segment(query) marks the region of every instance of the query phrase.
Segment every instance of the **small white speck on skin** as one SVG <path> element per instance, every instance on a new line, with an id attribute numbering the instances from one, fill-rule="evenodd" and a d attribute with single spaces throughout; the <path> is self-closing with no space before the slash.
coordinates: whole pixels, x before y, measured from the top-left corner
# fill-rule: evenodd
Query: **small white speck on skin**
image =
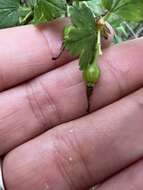
<path id="1" fill-rule="evenodd" d="M 72 129 L 68 131 L 71 133 L 73 133 L 73 129 Z"/>
<path id="2" fill-rule="evenodd" d="M 73 158 L 71 157 L 69 157 L 69 161 L 72 162 L 73 160 Z"/>
<path id="3" fill-rule="evenodd" d="M 97 187 L 99 187 L 99 185 L 97 185 L 95 186 L 88 190 L 97 190 Z"/>
<path id="4" fill-rule="evenodd" d="M 44 190 L 49 190 L 50 189 L 48 184 L 46 184 Z"/>

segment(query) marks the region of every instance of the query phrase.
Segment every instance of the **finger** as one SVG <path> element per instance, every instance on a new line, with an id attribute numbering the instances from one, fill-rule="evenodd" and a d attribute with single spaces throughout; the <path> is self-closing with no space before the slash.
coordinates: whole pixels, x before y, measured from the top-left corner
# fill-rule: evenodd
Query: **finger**
<path id="1" fill-rule="evenodd" d="M 111 25 L 107 22 L 106 25 L 108 31 L 109 29 L 108 36 L 107 38 L 103 37 L 102 36 L 101 42 L 102 40 L 102 46 L 104 49 L 109 47 L 111 44 L 113 40 L 113 38 L 115 34 L 115 32 Z"/>
<path id="2" fill-rule="evenodd" d="M 85 117 L 70 122 L 57 127 L 28 142 L 11 152 L 5 157 L 3 165 L 4 178 L 7 189 L 16 189 L 23 190 L 27 189 L 36 190 L 42 190 L 45 188 L 62 190 L 77 189 L 75 190 L 85 189 L 97 183 L 97 184 L 143 157 L 143 140 L 142 136 L 143 130 L 142 126 L 143 120 L 143 111 L 142 107 L 143 101 L 143 88 L 135 93 L 113 104 Z"/>
<path id="3" fill-rule="evenodd" d="M 56 61 L 52 61 L 52 57 L 56 56 L 59 54 L 62 43 L 62 36 L 63 30 L 65 25 L 68 24 L 68 20 L 59 19 L 54 22 L 47 25 L 44 25 L 40 27 L 35 27 L 31 25 L 18 27 L 7 29 L 0 30 L 0 86 L 0 90 L 2 90 L 10 87 L 41 74 L 50 70 L 62 64 L 66 63 L 70 60 L 72 60 L 71 56 L 66 53 L 63 54 L 60 59 Z"/>
<path id="4" fill-rule="evenodd" d="M 93 105 L 91 109 L 92 110 L 99 108 L 119 99 L 121 97 L 133 91 L 138 89 L 143 86 L 143 79 L 141 75 L 142 75 L 143 67 L 141 59 L 142 55 L 141 50 L 142 52 L 143 46 L 143 38 L 140 38 L 140 39 L 129 41 L 109 48 L 105 50 L 103 55 L 100 61 L 101 73 L 101 77 L 100 81 L 95 87 L 91 105 Z"/>
<path id="5" fill-rule="evenodd" d="M 55 62 L 52 58 L 58 56 L 61 51 L 63 38 L 63 31 L 65 26 L 70 23 L 68 19 L 59 19 L 54 22 L 39 27 L 35 27 L 31 25 L 12 28 L 10 29 L 5 29 L 0 31 L 0 71 L 0 91 L 8 88 L 23 82 L 32 78 L 39 75 L 68 62 L 74 59 L 65 50 L 62 54 Z M 107 44 L 110 44 L 110 40 L 108 40 Z"/>
<path id="6" fill-rule="evenodd" d="M 43 132 L 48 129 L 57 125 L 74 119 L 82 116 L 86 114 L 87 105 L 87 101 L 85 85 L 82 78 L 81 73 L 78 68 L 78 62 L 71 63 L 59 68 L 41 76 L 22 86 L 20 86 L 0 94 L 0 107 L 2 108 L 0 111 L 0 154 L 6 153 L 7 151 Z M 136 40 L 134 41 L 128 42 L 119 46 L 115 46 L 107 50 L 104 55 L 100 65 L 102 72 L 101 78 L 95 89 L 91 103 L 92 110 L 96 110 L 117 100 L 124 95 L 129 93 L 143 86 L 143 75 L 142 52 L 143 46 L 142 40 Z"/>
<path id="7" fill-rule="evenodd" d="M 97 188 L 97 190 L 119 190 L 123 189 L 132 190 L 139 190 L 143 189 L 143 180 L 142 182 L 143 174 L 143 162 L 142 160 L 140 161 L 126 169 L 121 172 L 110 179 L 106 181 Z"/>

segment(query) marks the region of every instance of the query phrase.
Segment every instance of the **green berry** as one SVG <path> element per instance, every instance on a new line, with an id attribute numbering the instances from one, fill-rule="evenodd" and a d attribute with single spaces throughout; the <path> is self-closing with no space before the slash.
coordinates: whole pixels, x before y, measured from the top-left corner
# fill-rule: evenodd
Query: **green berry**
<path id="1" fill-rule="evenodd" d="M 100 70 L 99 66 L 95 63 L 89 65 L 88 66 L 83 72 L 83 77 L 86 82 L 88 87 L 93 87 L 98 80 L 99 80 L 100 76 Z"/>

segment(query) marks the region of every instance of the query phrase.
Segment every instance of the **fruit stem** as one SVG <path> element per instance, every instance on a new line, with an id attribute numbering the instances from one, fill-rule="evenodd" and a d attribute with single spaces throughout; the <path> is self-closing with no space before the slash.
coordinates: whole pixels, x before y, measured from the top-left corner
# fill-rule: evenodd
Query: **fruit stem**
<path id="1" fill-rule="evenodd" d="M 92 96 L 94 88 L 93 86 L 87 86 L 89 85 L 86 86 L 87 92 L 87 100 L 88 102 L 87 113 L 91 112 L 90 111 L 90 97 Z"/>

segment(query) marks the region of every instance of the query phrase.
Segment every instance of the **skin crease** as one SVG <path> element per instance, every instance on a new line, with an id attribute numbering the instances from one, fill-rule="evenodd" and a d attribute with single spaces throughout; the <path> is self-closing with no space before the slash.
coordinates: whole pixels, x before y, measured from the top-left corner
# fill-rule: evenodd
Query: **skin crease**
<path id="1" fill-rule="evenodd" d="M 95 184 L 102 184 L 96 189 L 103 190 L 114 190 L 119 185 L 120 189 L 138 190 L 142 189 L 142 170 L 142 161 L 138 162 L 143 156 L 142 138 L 143 108 L 143 68 L 142 61 L 143 39 L 136 40 L 127 42 L 104 50 L 103 57 L 99 60 L 102 74 L 99 82 L 95 87 L 93 96 L 91 101 L 92 107 L 91 114 L 86 115 L 87 102 L 86 95 L 85 86 L 78 68 L 78 61 L 69 56 L 66 51 L 60 59 L 55 62 L 50 61 L 52 56 L 58 54 L 61 42 L 61 32 L 66 21 L 60 20 L 46 26 L 42 26 L 37 29 L 32 26 L 20 27 L 0 31 L 1 48 L 0 81 L 0 86 L 1 90 L 0 99 L 0 131 L 0 154 L 4 155 L 3 162 L 3 173 L 6 190 L 75 190 L 86 190 Z M 130 177 L 134 173 L 131 182 Z M 14 38 L 10 38 L 10 33 Z M 25 33 L 28 34 L 25 39 Z"/>
<path id="2" fill-rule="evenodd" d="M 142 184 L 143 168 L 143 160 L 139 161 L 125 170 L 116 175 L 112 178 L 104 182 L 98 189 L 99 190 L 119 190 L 123 189 L 132 190 L 142 190 L 143 185 Z"/>

